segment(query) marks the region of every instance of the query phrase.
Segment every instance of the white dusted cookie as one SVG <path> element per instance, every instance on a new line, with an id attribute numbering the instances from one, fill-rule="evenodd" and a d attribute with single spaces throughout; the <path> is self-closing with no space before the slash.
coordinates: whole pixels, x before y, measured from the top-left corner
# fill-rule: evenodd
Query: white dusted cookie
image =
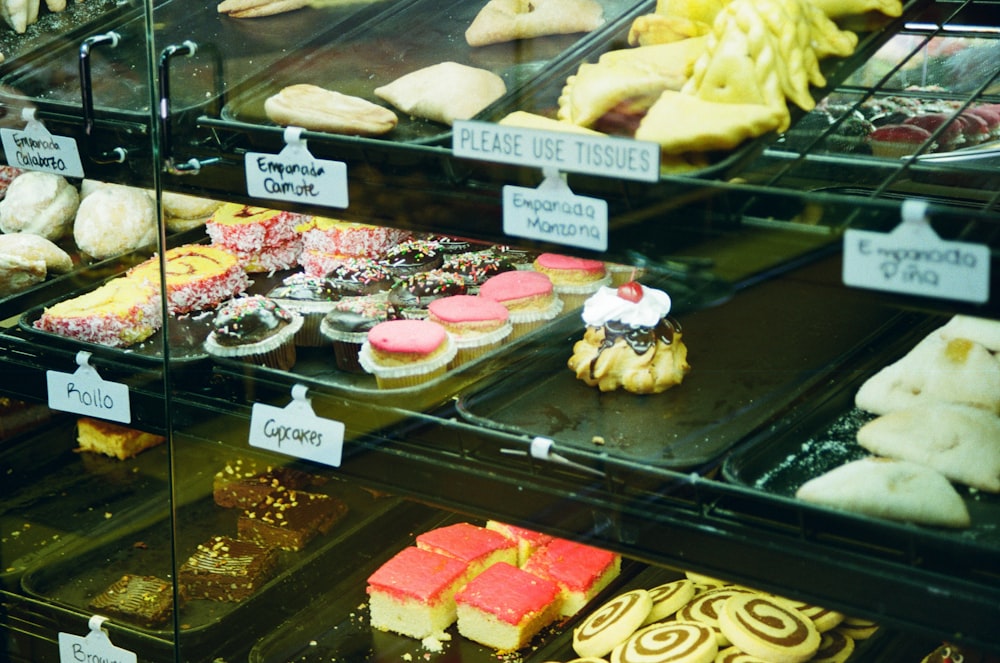
<path id="1" fill-rule="evenodd" d="M 98 187 L 83 199 L 78 209 L 74 226 L 74 238 L 80 251 L 96 259 L 103 259 L 154 245 L 158 234 L 157 216 L 154 202 L 143 189 L 121 185 L 106 184 Z"/>
<path id="2" fill-rule="evenodd" d="M 204 224 L 214 211 L 222 205 L 220 201 L 193 195 L 164 191 L 161 197 L 161 203 L 166 227 L 169 232 L 181 232 Z"/>
<path id="3" fill-rule="evenodd" d="M 14 255 L 30 261 L 42 261 L 47 272 L 58 273 L 65 273 L 71 271 L 73 267 L 72 257 L 53 242 L 39 235 L 27 233 L 0 234 L 0 255 Z"/>
<path id="4" fill-rule="evenodd" d="M 960 528 L 969 527 L 970 519 L 964 502 L 946 477 L 931 468 L 907 461 L 873 457 L 868 457 L 844 464 L 806 482 L 796 491 L 796 497 L 805 501 L 874 517 L 919 524 Z"/>
<path id="5" fill-rule="evenodd" d="M 501 77 L 487 70 L 449 61 L 440 63 L 416 70 L 374 90 L 375 94 L 401 111 L 416 117 L 424 118 L 450 125 L 456 120 L 470 119 L 506 93 L 506 86 Z"/>
<path id="6" fill-rule="evenodd" d="M 368 100 L 309 84 L 295 84 L 283 88 L 277 93 L 267 98 L 264 103 L 265 113 L 270 120 L 282 126 L 296 126 L 310 130 L 349 135 L 370 136 L 383 135 L 397 126 L 398 118 L 392 111 Z"/>
<path id="7" fill-rule="evenodd" d="M 43 281 L 47 274 L 46 266 L 43 260 L 27 258 L 16 254 L 7 254 L 0 252 L 0 297 L 16 293 Z"/>
<path id="8" fill-rule="evenodd" d="M 989 492 L 1000 492 L 1000 418 L 984 409 L 956 403 L 933 403 L 917 407 L 893 411 L 866 424 L 857 432 L 857 440 L 862 447 L 875 454 L 910 461 L 933 468 L 951 480 Z"/>
<path id="9" fill-rule="evenodd" d="M 477 15 L 465 32 L 466 41 L 471 46 L 480 46 L 536 37 L 592 31 L 604 24 L 603 6 L 594 0 L 489 0 Z"/>
<path id="10" fill-rule="evenodd" d="M 4 198 L 0 203 L 0 230 L 6 233 L 26 232 L 39 235 L 53 241 L 59 240 L 69 232 L 79 203 L 79 195 L 75 187 L 62 176 L 38 171 L 28 171 L 17 176 L 10 184 Z"/>
<path id="11" fill-rule="evenodd" d="M 1000 361 L 982 345 L 966 338 L 947 338 L 939 329 L 931 333 L 899 360 L 883 368 L 863 383 L 855 396 L 855 403 L 861 409 L 877 414 L 885 414 L 894 410 L 921 406 L 936 402 L 955 402 L 968 404 L 983 408 L 995 414 L 1000 413 Z"/>

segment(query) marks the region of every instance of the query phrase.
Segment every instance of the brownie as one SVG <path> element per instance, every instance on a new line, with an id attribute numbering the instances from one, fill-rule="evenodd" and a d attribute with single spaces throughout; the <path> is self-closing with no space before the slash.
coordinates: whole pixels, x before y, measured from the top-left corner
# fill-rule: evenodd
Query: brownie
<path id="1" fill-rule="evenodd" d="M 318 534 L 328 532 L 347 512 L 347 506 L 340 500 L 333 497 L 301 491 L 291 490 L 268 498 L 258 505 L 245 509 L 237 522 L 239 538 L 265 546 L 274 547 L 292 551 L 299 551 Z"/>
<path id="2" fill-rule="evenodd" d="M 323 477 L 284 466 L 259 465 L 251 461 L 237 460 L 229 463 L 215 475 L 213 483 L 213 495 L 215 503 L 220 506 L 230 508 L 247 508 L 261 503 L 269 496 L 286 490 L 307 488 L 321 485 L 327 481 Z"/>
<path id="3" fill-rule="evenodd" d="M 224 536 L 214 536 L 204 543 L 198 545 L 195 551 L 178 569 L 178 580 L 184 594 L 189 598 L 202 598 L 220 601 L 239 602 L 253 594 L 275 573 L 277 565 L 277 551 L 249 541 L 239 540 Z"/>
<path id="4" fill-rule="evenodd" d="M 89 607 L 98 613 L 120 618 L 150 628 L 161 625 L 169 619 L 173 612 L 174 597 L 171 583 L 157 577 L 126 574 L 90 601 Z"/>

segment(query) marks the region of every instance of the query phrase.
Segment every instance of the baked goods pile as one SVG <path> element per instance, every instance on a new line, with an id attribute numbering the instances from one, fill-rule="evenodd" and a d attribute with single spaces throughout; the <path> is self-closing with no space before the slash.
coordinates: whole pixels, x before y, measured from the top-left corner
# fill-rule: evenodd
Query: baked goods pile
<path id="1" fill-rule="evenodd" d="M 660 143 L 666 167 L 684 168 L 706 164 L 708 152 L 732 149 L 744 141 L 772 131 L 784 131 L 790 124 L 789 103 L 809 112 L 815 105 L 811 88 L 827 84 L 818 63 L 826 57 L 851 55 L 857 44 L 857 35 L 841 28 L 833 21 L 843 15 L 879 11 L 897 17 L 902 10 L 900 1 L 881 2 L 860 0 L 827 8 L 807 0 L 714 0 L 707 2 L 660 0 L 654 12 L 636 18 L 627 36 L 632 47 L 607 52 L 595 63 L 585 63 L 567 80 L 560 97 L 557 115 L 559 122 Z"/>
<path id="2" fill-rule="evenodd" d="M 878 517 L 943 527 L 968 528 L 971 519 L 964 500 L 953 484 L 960 484 L 970 491 L 1000 492 L 1000 322 L 960 314 L 925 337 L 905 355 L 868 378 L 857 391 L 854 401 L 859 409 L 877 416 L 857 430 L 857 443 L 872 455 L 840 466 L 803 484 L 796 493 L 800 499 Z"/>
<path id="3" fill-rule="evenodd" d="M 0 16 L 16 33 L 21 34 L 25 33 L 27 27 L 36 23 L 42 6 L 41 0 L 21 0 L 17 2 L 10 0 L 6 0 L 0 4 Z M 45 0 L 44 6 L 49 12 L 56 13 L 63 12 L 66 8 L 67 4 L 66 0 Z"/>
<path id="4" fill-rule="evenodd" d="M 645 286 L 633 281 L 614 288 L 604 286 L 584 304 L 582 315 L 586 328 L 583 338 L 575 343 L 568 365 L 580 380 L 603 391 L 612 391 L 620 388 L 638 394 L 660 393 L 682 382 L 690 367 L 687 361 L 687 349 L 683 341 L 680 325 L 670 317 L 671 299 L 665 292 Z"/>
<path id="5" fill-rule="evenodd" d="M 574 614 L 620 573 L 620 556 L 605 550 L 490 520 L 484 527 L 463 521 L 418 534 L 413 544 L 399 551 L 368 577 L 367 589 L 372 627 L 439 644 L 451 637 L 444 631 L 457 622 L 457 631 L 464 637 L 501 652 L 513 652 L 526 647 L 537 633 L 560 617 Z"/>
<path id="6" fill-rule="evenodd" d="M 854 651 L 855 641 L 870 637 L 878 627 L 868 620 L 846 616 L 841 613 L 739 585 L 733 585 L 699 574 L 687 573 L 684 578 L 667 582 L 655 587 L 631 589 L 610 599 L 585 616 L 573 632 L 573 651 L 585 660 L 608 660 L 618 663 L 639 663 L 656 660 L 684 661 L 690 663 L 721 661 L 802 662 L 810 660 L 846 661 Z"/>

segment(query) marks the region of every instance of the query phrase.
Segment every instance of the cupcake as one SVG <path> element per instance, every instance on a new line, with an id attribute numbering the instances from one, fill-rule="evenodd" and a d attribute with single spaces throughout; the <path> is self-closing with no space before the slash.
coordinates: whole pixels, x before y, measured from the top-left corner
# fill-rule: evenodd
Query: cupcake
<path id="1" fill-rule="evenodd" d="M 391 320 L 377 324 L 371 329 L 360 351 L 359 360 L 364 369 L 375 376 L 378 387 L 382 389 L 391 389 L 417 386 L 444 374 L 456 353 L 456 347 L 445 329 L 436 323 L 426 320 Z"/>
<path id="2" fill-rule="evenodd" d="M 880 126 L 873 131 L 869 137 L 872 154 L 877 157 L 896 159 L 913 155 L 931 140 L 931 133 L 922 127 L 908 124 L 890 124 Z M 933 146 L 928 148 L 927 152 L 933 151 Z"/>
<path id="3" fill-rule="evenodd" d="M 325 276 L 340 298 L 366 296 L 388 291 L 395 281 L 386 267 L 369 258 L 347 258 L 328 271 Z"/>
<path id="4" fill-rule="evenodd" d="M 395 277 L 403 277 L 418 273 L 440 268 L 442 261 L 442 257 L 434 243 L 418 240 L 411 240 L 396 245 L 382 254 L 378 261 L 382 265 L 386 267 Z"/>
<path id="5" fill-rule="evenodd" d="M 535 259 L 533 266 L 536 271 L 546 274 L 552 281 L 555 293 L 563 301 L 566 311 L 583 306 L 584 301 L 601 287 L 611 283 L 605 265 L 602 261 L 552 253 L 542 253 Z"/>
<path id="6" fill-rule="evenodd" d="M 647 287 L 635 282 L 629 282 L 616 288 L 602 287 L 586 301 L 581 316 L 586 327 L 583 338 L 575 343 L 567 364 L 579 380 L 602 391 L 621 389 L 636 394 L 660 393 L 680 383 L 690 369 L 679 323 L 669 316 L 672 304 L 669 295 L 663 291 Z"/>
<path id="7" fill-rule="evenodd" d="M 475 251 L 480 248 L 468 240 L 449 236 L 439 235 L 427 237 L 425 241 L 434 245 L 439 253 L 446 257 L 452 255 Z"/>
<path id="8" fill-rule="evenodd" d="M 466 281 L 458 274 L 437 270 L 414 273 L 397 281 L 389 291 L 388 298 L 390 304 L 402 318 L 425 318 L 427 314 L 427 307 L 432 301 L 445 297 L 467 293 Z"/>
<path id="9" fill-rule="evenodd" d="M 490 277 L 502 272 L 514 270 L 514 266 L 494 253 L 485 251 L 459 253 L 445 256 L 442 266 L 443 271 L 459 274 L 463 277 L 470 294 L 475 294 L 482 283 Z"/>
<path id="10" fill-rule="evenodd" d="M 508 309 L 512 326 L 511 339 L 519 337 L 553 319 L 563 310 L 563 301 L 555 296 L 553 284 L 547 275 L 538 272 L 521 270 L 499 273 L 486 280 L 480 288 L 478 296 L 501 303 Z"/>
<path id="11" fill-rule="evenodd" d="M 540 253 L 533 251 L 518 248 L 507 245 L 497 245 L 491 248 L 491 252 L 505 262 L 513 266 L 514 269 L 532 270 L 534 261 Z"/>
<path id="12" fill-rule="evenodd" d="M 332 343 L 336 364 L 339 369 L 354 373 L 364 373 L 359 361 L 359 353 L 368 333 L 373 327 L 389 318 L 389 305 L 385 296 L 381 295 L 345 298 L 335 303 L 333 309 L 327 313 L 320 325 L 320 330 L 323 337 Z"/>
<path id="13" fill-rule="evenodd" d="M 331 283 L 326 279 L 309 276 L 303 273 L 296 273 L 287 277 L 266 295 L 284 309 L 296 313 L 302 317 L 303 323 L 295 338 L 296 345 L 308 347 L 317 347 L 325 344 L 325 340 L 320 332 L 320 324 L 326 313 L 330 311 L 339 297 Z"/>
<path id="14" fill-rule="evenodd" d="M 288 371 L 296 362 L 294 337 L 302 325 L 302 317 L 284 309 L 266 297 L 256 295 L 233 299 L 223 304 L 218 311 L 212 323 L 212 330 L 204 344 L 205 350 L 212 356 L 242 359 L 247 362 Z"/>
<path id="15" fill-rule="evenodd" d="M 428 307 L 428 320 L 441 325 L 451 336 L 457 348 L 456 356 L 450 365 L 453 368 L 484 355 L 497 348 L 510 336 L 512 329 L 507 308 L 496 301 L 472 295 L 456 295 L 432 301 Z"/>

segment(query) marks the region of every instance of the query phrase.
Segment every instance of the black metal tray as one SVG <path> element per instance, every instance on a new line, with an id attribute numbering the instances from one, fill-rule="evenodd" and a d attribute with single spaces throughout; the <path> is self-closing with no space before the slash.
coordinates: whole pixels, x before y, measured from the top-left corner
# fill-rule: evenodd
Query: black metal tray
<path id="1" fill-rule="evenodd" d="M 310 83 L 385 105 L 372 90 L 412 71 L 445 61 L 453 61 L 491 71 L 504 78 L 509 95 L 549 67 L 553 62 L 594 37 L 580 33 L 537 38 L 479 47 L 469 47 L 463 35 L 484 3 L 465 0 L 410 0 L 397 3 L 396 10 L 374 17 L 371 21 L 322 44 L 318 44 L 264 70 L 255 83 L 234 96 L 222 111 L 222 120 L 252 125 L 275 126 L 264 114 L 264 100 L 284 87 L 296 83 Z M 445 142 L 450 136 L 450 127 L 433 121 L 409 116 L 400 112 L 398 126 L 382 138 L 394 142 L 415 144 Z M 636 11 L 636 6 L 651 5 L 647 0 L 602 0 L 607 25 Z"/>
<path id="2" fill-rule="evenodd" d="M 49 425 L 5 442 L 0 450 L 0 473 L 3 477 L 3 496 L 0 500 L 0 589 L 15 590 L 23 573 L 30 567 L 60 557 L 68 547 L 80 546 L 116 531 L 126 532 L 151 518 L 163 518 L 170 487 L 166 443 L 145 451 L 134 458 L 123 461 L 97 454 L 76 452 L 76 417 L 58 417 Z"/>
<path id="3" fill-rule="evenodd" d="M 636 395 L 621 391 L 603 393 L 582 383 L 566 366 L 574 342 L 583 336 L 583 324 L 578 320 L 565 322 L 514 371 L 501 374 L 460 395 L 456 408 L 464 419 L 483 427 L 527 436 L 552 438 L 558 449 L 580 455 L 584 462 L 599 464 L 608 459 L 667 469 L 689 469 L 718 460 L 724 452 L 751 434 L 818 381 L 830 375 L 849 355 L 904 330 L 909 321 L 865 293 L 831 286 L 812 281 L 812 275 L 837 266 L 838 261 L 828 260 L 786 277 L 751 286 L 719 306 L 690 312 L 674 309 L 683 328 L 691 371 L 682 384 L 657 395 Z"/>
<path id="4" fill-rule="evenodd" d="M 890 351 L 854 364 L 840 374 L 844 377 L 827 385 L 822 394 L 811 400 L 808 408 L 791 409 L 782 413 L 768 431 L 747 441 L 726 458 L 721 471 L 726 480 L 780 496 L 794 498 L 795 492 L 803 483 L 847 462 L 871 455 L 856 442 L 856 433 L 861 426 L 876 417 L 855 407 L 854 396 L 861 384 L 884 365 L 895 360 L 925 335 L 926 328 L 919 332 L 903 335 Z M 966 504 L 972 523 L 970 528 L 960 530 L 913 526 L 952 550 L 956 560 L 960 546 L 996 551 L 1000 549 L 1000 533 L 996 525 L 1000 517 L 1000 496 L 955 485 Z M 888 522 L 857 514 L 842 513 L 847 517 L 884 527 L 891 526 Z M 974 572 L 976 568 L 966 567 L 961 572 Z"/>
<path id="5" fill-rule="evenodd" d="M 242 19 L 232 18 L 217 11 L 218 0 L 171 0 L 155 5 L 153 12 L 157 42 L 161 48 L 190 41 L 198 47 L 191 57 L 175 58 L 170 65 L 172 110 L 178 113 L 199 111 L 224 96 L 224 89 L 238 84 L 269 64 L 322 35 L 345 29 L 399 0 L 373 0 L 306 8 L 269 17 Z M 121 38 L 117 46 L 94 48 L 91 53 L 94 106 L 99 115 L 145 122 L 149 115 L 151 73 L 147 68 L 146 16 L 137 10 L 115 21 L 105 21 L 100 29 L 118 32 Z M 27 101 L 44 109 L 79 115 L 81 102 L 79 74 L 79 40 L 53 45 L 12 69 L 0 81 L 10 98 Z"/>
<path id="6" fill-rule="evenodd" d="M 302 551 L 279 551 L 278 573 L 240 604 L 191 598 L 180 609 L 178 622 L 182 625 L 179 645 L 186 660 L 207 660 L 209 652 L 249 646 L 244 630 L 252 627 L 262 633 L 279 620 L 307 594 L 339 577 L 347 569 L 353 569 L 364 541 L 377 541 L 388 532 L 407 532 L 439 517 L 438 512 L 427 507 L 363 489 L 334 477 L 309 491 L 337 496 L 348 505 L 348 513 L 328 532 L 310 541 Z M 37 565 L 22 576 L 22 589 L 26 595 L 57 607 L 90 614 L 89 601 L 125 573 L 154 575 L 166 579 L 175 578 L 174 562 L 181 563 L 201 543 L 215 535 L 236 536 L 236 522 L 240 510 L 217 507 L 211 496 L 211 485 L 215 472 L 238 457 L 254 458 L 253 450 L 234 452 L 233 448 L 183 439 L 174 445 L 173 464 L 184 471 L 184 479 L 176 490 L 175 527 L 167 516 L 149 524 L 144 528 L 107 537 L 97 545 L 67 550 L 60 558 Z M 172 640 L 173 623 L 150 629 L 118 618 L 115 625 L 148 637 Z"/>

